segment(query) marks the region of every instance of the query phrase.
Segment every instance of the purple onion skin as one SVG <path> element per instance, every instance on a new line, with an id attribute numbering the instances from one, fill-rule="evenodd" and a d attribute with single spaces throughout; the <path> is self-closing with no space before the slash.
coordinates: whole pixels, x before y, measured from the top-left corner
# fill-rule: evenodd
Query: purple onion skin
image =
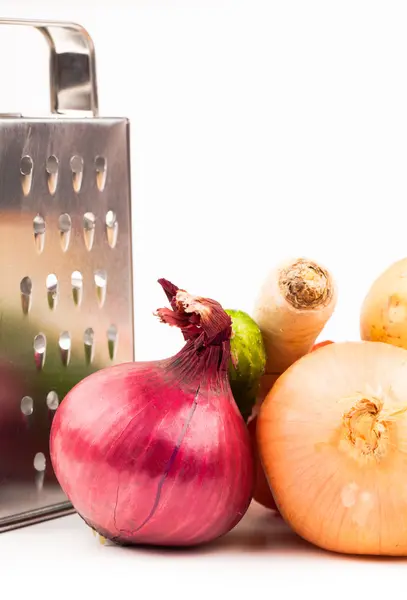
<path id="1" fill-rule="evenodd" d="M 235 404 L 225 370 L 205 369 L 206 376 L 196 379 L 200 361 L 208 362 L 208 356 L 198 359 L 187 353 L 185 347 L 177 356 L 163 361 L 123 364 L 96 372 L 78 384 L 63 400 L 53 420 L 50 443 L 51 458 L 58 481 L 80 516 L 101 535 L 118 543 L 169 546 L 190 546 L 209 542 L 229 532 L 243 518 L 252 498 L 254 473 L 252 451 L 248 430 Z"/>

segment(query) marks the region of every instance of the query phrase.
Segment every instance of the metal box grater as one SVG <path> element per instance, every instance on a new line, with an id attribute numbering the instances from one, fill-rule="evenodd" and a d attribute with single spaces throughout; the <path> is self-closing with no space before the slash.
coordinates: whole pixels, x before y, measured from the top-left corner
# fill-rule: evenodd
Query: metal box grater
<path id="1" fill-rule="evenodd" d="M 0 20 L 0 24 L 33 26 L 44 35 L 50 47 L 51 115 L 47 118 L 26 118 L 19 115 L 0 116 L 0 503 L 0 531 L 74 512 L 56 480 L 49 458 L 49 430 L 58 404 L 70 388 L 93 371 L 115 363 L 130 361 L 134 359 L 129 150 L 129 124 L 125 118 L 99 118 L 93 44 L 87 33 L 78 24 Z"/>

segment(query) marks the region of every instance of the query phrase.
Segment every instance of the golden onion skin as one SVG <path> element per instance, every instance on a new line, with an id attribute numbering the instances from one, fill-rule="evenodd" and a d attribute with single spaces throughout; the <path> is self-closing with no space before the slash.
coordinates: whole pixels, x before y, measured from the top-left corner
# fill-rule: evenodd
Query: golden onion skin
<path id="1" fill-rule="evenodd" d="M 407 257 L 394 263 L 375 280 L 367 294 L 362 305 L 360 316 L 360 331 L 361 339 L 367 341 L 379 341 L 384 342 L 407 349 Z"/>
<path id="2" fill-rule="evenodd" d="M 258 418 L 257 433 L 260 456 L 281 515 L 301 537 L 322 548 L 340 553 L 374 555 L 407 556 L 407 350 L 379 342 L 344 342 L 327 345 L 301 358 L 281 376 L 264 401 Z"/>

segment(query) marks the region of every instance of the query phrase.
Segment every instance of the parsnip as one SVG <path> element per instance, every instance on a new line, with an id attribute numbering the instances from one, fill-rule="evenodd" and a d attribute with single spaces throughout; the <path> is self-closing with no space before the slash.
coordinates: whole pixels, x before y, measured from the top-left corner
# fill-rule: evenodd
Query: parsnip
<path id="1" fill-rule="evenodd" d="M 335 309 L 337 298 L 337 288 L 331 273 L 324 267 L 313 261 L 306 258 L 299 258 L 285 261 L 270 272 L 261 289 L 254 308 L 253 317 L 262 332 L 266 351 L 266 370 L 261 382 L 260 402 L 268 392 L 278 377 L 297 360 L 310 351 L 317 338 Z"/>

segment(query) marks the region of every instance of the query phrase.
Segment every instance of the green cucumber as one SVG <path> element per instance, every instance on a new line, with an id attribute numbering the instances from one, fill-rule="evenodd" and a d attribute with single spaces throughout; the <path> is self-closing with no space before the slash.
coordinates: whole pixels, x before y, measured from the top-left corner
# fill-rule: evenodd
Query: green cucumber
<path id="1" fill-rule="evenodd" d="M 226 313 L 232 318 L 231 359 L 229 365 L 229 381 L 235 401 L 245 421 L 250 417 L 259 390 L 260 380 L 265 371 L 266 359 L 266 354 L 261 332 L 257 324 L 245 311 L 226 309 Z"/>

